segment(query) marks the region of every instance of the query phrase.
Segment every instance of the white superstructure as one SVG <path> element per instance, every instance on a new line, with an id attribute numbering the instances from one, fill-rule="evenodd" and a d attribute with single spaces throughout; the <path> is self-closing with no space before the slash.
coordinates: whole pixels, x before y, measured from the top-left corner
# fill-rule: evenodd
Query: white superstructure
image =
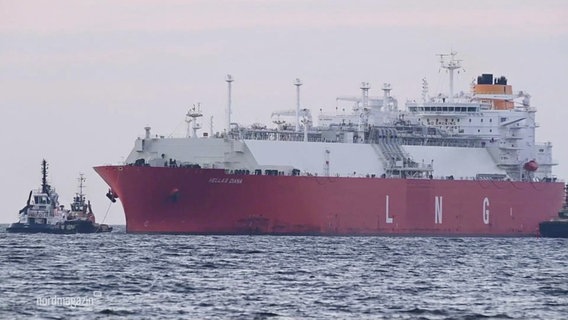
<path id="1" fill-rule="evenodd" d="M 227 128 L 225 132 L 198 138 L 196 133 L 199 127 L 193 126 L 193 139 L 153 137 L 148 127 L 145 138 L 137 139 L 134 149 L 125 161 L 129 164 L 159 166 L 198 166 L 208 168 L 219 168 L 251 174 L 263 174 L 268 171 L 278 174 L 340 176 L 414 177 L 419 178 L 444 177 L 454 179 L 493 179 L 532 180 L 553 179 L 552 168 L 551 143 L 535 143 L 535 108 L 530 106 L 530 96 L 522 92 L 514 94 L 505 77 L 493 78 L 492 74 L 484 74 L 478 78 L 470 94 L 453 95 L 453 71 L 461 67 L 460 61 L 455 59 L 456 54 L 442 55 L 442 67 L 448 69 L 450 76 L 450 94 L 428 97 L 428 84 L 423 80 L 422 102 L 408 101 L 404 110 L 399 109 L 397 100 L 391 96 L 391 85 L 384 83 L 381 97 L 369 96 L 370 83 L 361 83 L 361 96 L 345 96 L 337 98 L 338 103 L 351 102 L 350 110 L 339 109 L 336 115 L 319 114 L 318 125 L 314 127 L 309 109 L 301 109 L 299 90 L 302 83 L 298 78 L 294 83 L 297 95 L 296 109 L 272 113 L 274 128 L 256 124 L 250 127 L 230 126 L 231 89 L 232 77 L 228 76 Z M 193 121 L 201 112 L 189 115 Z"/>

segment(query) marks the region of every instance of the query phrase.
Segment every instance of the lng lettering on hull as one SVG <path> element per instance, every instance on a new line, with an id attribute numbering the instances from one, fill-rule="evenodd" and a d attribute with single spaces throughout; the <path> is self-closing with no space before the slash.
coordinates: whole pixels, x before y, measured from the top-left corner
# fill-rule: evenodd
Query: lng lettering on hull
<path id="1" fill-rule="evenodd" d="M 414 235 L 533 236 L 537 234 L 538 222 L 549 218 L 562 205 L 563 183 L 542 183 L 475 181 L 318 177 L 252 176 L 241 178 L 228 178 L 222 170 L 178 168 L 125 167 L 107 166 L 94 168 L 114 190 L 128 212 L 127 231 L 144 233 L 159 232 L 202 234 L 303 234 L 326 235 Z M 132 202 L 130 192 L 139 192 L 134 185 L 144 190 L 145 195 Z M 174 189 L 177 197 L 171 196 Z M 535 195 L 540 201 L 533 201 Z"/>
<path id="2" fill-rule="evenodd" d="M 124 209 L 128 232 L 152 232 L 206 234 L 389 235 L 478 236 L 529 236 L 537 234 L 539 222 L 555 217 L 565 198 L 564 185 L 551 173 L 554 165 L 551 142 L 536 142 L 536 109 L 525 91 L 515 92 L 504 76 L 481 73 L 471 87 L 471 92 L 453 93 L 454 72 L 461 69 L 461 61 L 453 53 L 440 55 L 441 66 L 449 75 L 449 92 L 429 94 L 427 81 L 423 79 L 421 100 L 408 100 L 400 109 L 389 83 L 380 86 L 376 97 L 369 82 L 360 83 L 361 95 L 337 97 L 334 115 L 321 112 L 315 120 L 309 109 L 302 107 L 300 97 L 301 79 L 295 79 L 296 109 L 272 112 L 270 124 L 241 125 L 231 122 L 231 87 L 235 79 L 229 74 L 226 79 L 228 96 L 223 129 L 214 128 L 211 120 L 209 132 L 204 132 L 199 119 L 205 115 L 198 103 L 185 113 L 187 126 L 186 137 L 166 137 L 152 134 L 150 126 L 145 128 L 145 135 L 135 140 L 134 147 L 123 164 L 94 168 L 110 187 L 107 196 L 113 201 L 119 199 Z"/>
<path id="3" fill-rule="evenodd" d="M 435 196 L 434 201 L 435 204 L 434 209 L 434 220 L 433 218 L 435 224 L 442 224 L 443 211 L 443 207 L 442 203 L 443 197 L 441 196 Z M 489 216 L 489 200 L 486 196 L 483 200 L 483 207 L 481 211 L 481 215 L 484 224 L 488 225 L 490 223 Z M 385 223 L 390 224 L 394 223 L 394 219 L 391 213 L 389 213 L 389 196 L 388 193 L 385 197 Z"/>

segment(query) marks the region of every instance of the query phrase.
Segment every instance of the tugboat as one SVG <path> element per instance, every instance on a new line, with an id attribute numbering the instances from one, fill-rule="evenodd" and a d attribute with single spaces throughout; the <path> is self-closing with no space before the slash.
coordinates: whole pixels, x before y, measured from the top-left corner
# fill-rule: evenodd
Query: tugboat
<path id="1" fill-rule="evenodd" d="M 557 218 L 547 221 L 540 222 L 539 227 L 540 236 L 544 237 L 555 238 L 568 238 L 568 185 L 566 185 L 565 190 L 566 194 L 565 198 L 565 202 L 562 208 L 559 212 Z"/>
<path id="2" fill-rule="evenodd" d="M 64 222 L 68 225 L 74 225 L 77 233 L 86 233 L 109 232 L 113 230 L 111 226 L 104 224 L 99 224 L 95 222 L 95 216 L 93 213 L 90 201 L 87 201 L 83 192 L 85 179 L 82 173 L 79 178 L 79 192 L 76 193 L 71 204 L 71 209 L 67 215 L 67 220 Z"/>
<path id="3" fill-rule="evenodd" d="M 57 191 L 47 183 L 47 170 L 48 166 L 45 158 L 42 162 L 42 183 L 40 189 L 30 191 L 25 207 L 19 211 L 19 221 L 10 225 L 6 230 L 8 233 L 47 233 L 64 234 L 83 233 L 106 232 L 112 231 L 112 227 L 102 224 L 96 224 L 92 211 L 90 207 L 90 203 L 85 204 L 85 198 L 82 192 L 82 183 L 85 179 L 81 176 L 80 191 L 75 198 L 71 210 L 66 210 L 63 205 L 59 205 L 58 196 Z"/>

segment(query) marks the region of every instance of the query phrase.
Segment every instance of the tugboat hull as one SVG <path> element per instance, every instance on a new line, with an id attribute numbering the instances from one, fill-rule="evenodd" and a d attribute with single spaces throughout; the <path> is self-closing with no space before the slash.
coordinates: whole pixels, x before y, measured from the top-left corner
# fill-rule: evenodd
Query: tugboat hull
<path id="1" fill-rule="evenodd" d="M 108 232 L 112 231 L 112 227 L 109 226 L 105 224 L 101 224 L 90 222 L 92 221 L 84 220 L 73 220 L 71 221 L 67 221 L 66 224 L 71 225 L 72 225 L 75 230 L 76 233 L 97 233 Z"/>
<path id="2" fill-rule="evenodd" d="M 94 233 L 111 232 L 113 228 L 105 224 L 97 224 L 90 221 L 81 221 L 71 220 L 64 223 L 56 225 L 40 224 L 35 224 L 13 223 L 5 230 L 9 233 L 42 233 L 59 234 Z"/>
<path id="3" fill-rule="evenodd" d="M 69 234 L 76 233 L 75 229 L 66 228 L 66 225 L 58 225 L 36 224 L 12 223 L 6 230 L 9 233 L 41 233 L 64 234 Z"/>
<path id="4" fill-rule="evenodd" d="M 539 224 L 539 229 L 541 237 L 558 238 L 568 238 L 568 221 L 544 221 Z"/>

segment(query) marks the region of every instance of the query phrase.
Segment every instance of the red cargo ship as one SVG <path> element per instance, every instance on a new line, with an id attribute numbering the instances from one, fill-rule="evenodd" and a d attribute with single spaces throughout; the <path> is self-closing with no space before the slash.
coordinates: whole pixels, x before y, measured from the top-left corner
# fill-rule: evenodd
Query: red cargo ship
<path id="1" fill-rule="evenodd" d="M 223 133 L 197 135 L 201 110 L 195 105 L 188 113 L 188 137 L 178 138 L 153 137 L 148 126 L 144 138 L 138 138 L 125 164 L 95 167 L 96 171 L 110 187 L 108 196 L 111 200 L 120 199 L 126 215 L 127 232 L 153 233 L 232 234 L 484 236 L 537 236 L 539 222 L 555 217 L 564 202 L 564 185 L 552 175 L 551 144 L 535 142 L 535 108 L 531 107 L 528 94 L 513 92 L 505 77 L 494 78 L 489 74 L 480 75 L 470 95 L 453 95 L 453 72 L 461 66 L 453 53 L 441 56 L 442 66 L 450 72 L 450 93 L 429 98 L 425 82 L 422 103 L 410 102 L 400 111 L 397 102 L 390 94 L 390 85 L 384 84 L 382 97 L 369 96 L 370 84 L 362 83 L 360 97 L 337 98 L 352 103 L 352 114 L 320 115 L 317 127 L 313 124 L 309 110 L 300 108 L 300 80 L 296 80 L 297 110 L 272 113 L 274 128 L 258 125 L 243 127 L 230 122 L 232 77 L 227 77 L 229 96 L 226 127 Z"/>

